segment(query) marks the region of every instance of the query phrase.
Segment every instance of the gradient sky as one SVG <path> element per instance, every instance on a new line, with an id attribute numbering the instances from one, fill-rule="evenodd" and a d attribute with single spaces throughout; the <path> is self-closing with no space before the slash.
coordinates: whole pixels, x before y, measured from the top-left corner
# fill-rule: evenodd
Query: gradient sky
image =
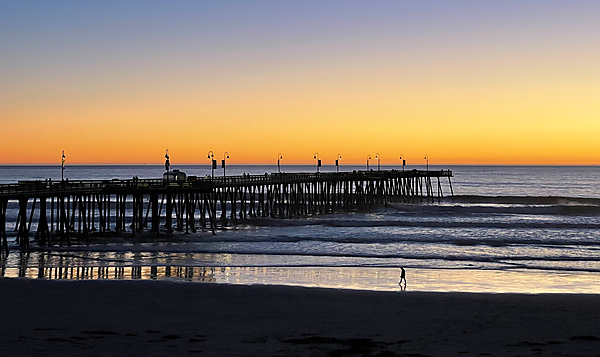
<path id="1" fill-rule="evenodd" d="M 600 1 L 238 1 L 51 1 L 0 1 L 0 163 L 57 163 L 65 149 L 68 163 L 163 163 L 164 149 L 169 148 L 172 163 L 207 163 L 206 154 L 212 149 L 218 158 L 229 151 L 231 164 L 275 162 L 280 151 L 284 157 L 283 163 L 312 163 L 316 151 L 325 164 L 331 164 L 340 153 L 344 163 L 363 163 L 368 155 L 381 154 L 382 164 L 397 164 L 402 153 L 410 164 L 423 164 L 426 153 L 432 164 L 600 164 Z"/>

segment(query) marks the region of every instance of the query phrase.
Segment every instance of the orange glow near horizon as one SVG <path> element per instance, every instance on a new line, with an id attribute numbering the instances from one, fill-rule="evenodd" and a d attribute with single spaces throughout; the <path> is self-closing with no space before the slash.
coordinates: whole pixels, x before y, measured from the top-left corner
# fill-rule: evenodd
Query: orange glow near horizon
<path id="1" fill-rule="evenodd" d="M 600 164 L 600 147 L 597 142 L 600 131 L 600 106 L 594 97 L 545 91 L 541 88 L 524 90 L 508 93 L 493 87 L 483 91 L 414 94 L 402 93 L 403 88 L 393 88 L 380 96 L 347 90 L 325 99 L 326 89 L 308 86 L 288 95 L 272 90 L 257 98 L 234 100 L 225 92 L 200 105 L 180 97 L 160 101 L 156 98 L 115 105 L 108 111 L 102 103 L 70 104 L 61 99 L 38 112 L 25 105 L 9 115 L 17 120 L 0 124 L 3 133 L 14 134 L 4 137 L 2 162 L 6 164 L 37 163 L 57 163 L 62 150 L 66 151 L 69 163 L 162 163 L 165 149 L 169 148 L 173 162 L 205 164 L 207 151 L 212 150 L 219 156 L 226 151 L 231 155 L 230 164 L 259 164 L 276 162 L 277 153 L 282 152 L 286 164 L 313 164 L 313 153 L 318 152 L 324 164 L 333 163 L 338 153 L 342 155 L 344 164 L 364 164 L 369 153 L 373 158 L 378 151 L 384 164 L 400 163 L 399 155 L 403 153 L 409 162 L 417 165 L 427 153 L 434 164 Z"/>

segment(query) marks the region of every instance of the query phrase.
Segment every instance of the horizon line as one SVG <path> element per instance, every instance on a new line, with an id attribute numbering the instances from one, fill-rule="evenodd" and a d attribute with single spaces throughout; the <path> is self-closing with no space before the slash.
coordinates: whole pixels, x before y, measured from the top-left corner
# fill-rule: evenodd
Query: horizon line
<path id="1" fill-rule="evenodd" d="M 562 164 L 540 163 L 429 163 L 428 166 L 517 166 L 590 166 L 588 167 L 600 166 L 600 164 Z M 164 166 L 164 163 L 70 163 L 66 163 L 64 167 L 73 166 Z M 0 166 L 61 166 L 61 162 L 57 163 L 0 163 Z M 265 166 L 278 165 L 274 161 L 267 163 L 227 163 L 227 166 Z M 210 166 L 210 163 L 181 163 L 173 164 L 172 162 L 171 166 L 179 165 L 188 166 Z M 315 163 L 281 163 L 280 166 L 315 166 Z M 340 164 L 339 167 L 348 166 L 365 166 L 365 163 L 351 163 Z M 401 167 L 402 163 L 382 164 L 379 166 L 388 166 Z M 421 163 L 417 164 L 408 164 L 404 167 L 413 166 L 426 166 L 426 163 Z M 335 163 L 327 164 L 323 163 L 322 166 L 331 166 L 335 167 Z M 378 166 L 375 162 L 369 166 Z"/>

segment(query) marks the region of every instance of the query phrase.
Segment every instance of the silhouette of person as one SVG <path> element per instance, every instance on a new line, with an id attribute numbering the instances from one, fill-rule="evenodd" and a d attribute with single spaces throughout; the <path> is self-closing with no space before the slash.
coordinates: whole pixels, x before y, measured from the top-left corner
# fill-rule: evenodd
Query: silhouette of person
<path id="1" fill-rule="evenodd" d="M 406 273 L 404 268 L 403 267 L 399 268 L 401 269 L 399 285 L 402 287 L 402 283 L 404 280 L 404 288 L 406 288 L 407 281 L 406 280 Z"/>

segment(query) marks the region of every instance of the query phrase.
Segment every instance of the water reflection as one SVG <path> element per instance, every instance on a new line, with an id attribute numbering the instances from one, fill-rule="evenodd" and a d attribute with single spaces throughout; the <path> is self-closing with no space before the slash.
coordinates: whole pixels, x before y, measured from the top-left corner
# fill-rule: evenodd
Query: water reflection
<path id="1" fill-rule="evenodd" d="M 7 259 L 0 257 L 0 277 L 58 280 L 117 280 L 158 279 L 173 278 L 193 281 L 214 282 L 214 267 L 150 266 L 100 265 L 83 265 L 72 259 L 68 259 L 62 256 L 54 256 L 48 253 L 35 254 L 35 258 L 32 258 L 32 254 L 25 252 L 20 252 L 18 259 L 18 267 L 7 266 Z"/>
<path id="2" fill-rule="evenodd" d="M 162 253 L 141 253 L 137 265 L 129 253 L 117 253 L 127 255 L 124 259 L 117 259 L 117 255 L 112 253 L 83 255 L 58 255 L 48 252 L 21 252 L 8 258 L 0 256 L 0 277 L 58 280 L 174 280 L 228 284 L 258 284 L 387 291 L 407 291 L 404 279 L 399 285 L 399 275 L 401 271 L 399 267 L 286 267 L 206 266 L 181 264 L 180 260 L 170 258 Z M 411 291 L 448 292 L 521 293 L 587 293 L 600 294 L 600 274 L 592 272 L 569 272 L 522 269 L 508 270 L 452 269 L 426 269 L 410 267 L 406 269 L 406 278 L 411 280 Z"/>

